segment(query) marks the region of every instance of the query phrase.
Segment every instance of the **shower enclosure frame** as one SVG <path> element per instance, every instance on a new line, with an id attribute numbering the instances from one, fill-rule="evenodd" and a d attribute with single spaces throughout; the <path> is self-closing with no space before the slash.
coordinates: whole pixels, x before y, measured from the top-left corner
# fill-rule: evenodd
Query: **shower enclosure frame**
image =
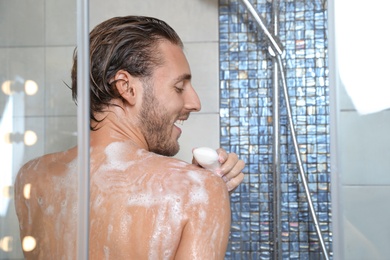
<path id="1" fill-rule="evenodd" d="M 89 119 L 90 112 L 89 73 L 90 69 L 89 46 L 89 0 L 77 0 L 77 58 L 77 68 L 78 102 L 77 110 L 78 150 L 78 195 L 78 217 L 79 215 L 77 234 L 77 255 L 78 259 L 89 259 L 89 226 L 90 182 L 89 178 L 90 174 L 90 117 Z"/>
<path id="2" fill-rule="evenodd" d="M 77 83 L 79 87 L 78 99 L 79 99 L 77 114 L 78 130 L 78 149 L 79 195 L 78 208 L 79 212 L 78 231 L 78 246 L 77 251 L 78 259 L 88 259 L 89 257 L 89 192 L 89 143 L 90 139 L 89 134 L 89 29 L 89 0 L 77 0 L 77 31 L 78 61 Z M 272 12 L 272 35 L 267 29 L 255 10 L 248 0 L 241 0 L 266 36 L 270 44 L 269 51 L 272 57 L 273 65 L 273 72 L 272 76 L 273 80 L 273 126 L 274 136 L 273 140 L 274 202 L 274 231 L 273 235 L 274 243 L 274 259 L 280 259 L 282 254 L 280 234 L 275 231 L 280 229 L 281 225 L 280 220 L 281 197 L 280 190 L 280 133 L 279 116 L 280 80 L 283 84 L 284 90 L 284 95 L 286 99 L 287 107 L 289 107 L 288 93 L 286 88 L 285 79 L 280 79 L 279 76 L 284 73 L 281 56 L 283 53 L 283 48 L 278 39 L 278 1 L 273 1 Z M 294 146 L 298 160 L 301 176 L 301 180 L 304 185 L 312 216 L 320 242 L 322 251 L 325 259 L 329 259 L 328 253 L 324 243 L 312 203 L 305 176 L 300 158 L 298 145 L 296 141 L 290 108 L 288 108 L 289 114 L 290 130 L 294 140 Z"/>

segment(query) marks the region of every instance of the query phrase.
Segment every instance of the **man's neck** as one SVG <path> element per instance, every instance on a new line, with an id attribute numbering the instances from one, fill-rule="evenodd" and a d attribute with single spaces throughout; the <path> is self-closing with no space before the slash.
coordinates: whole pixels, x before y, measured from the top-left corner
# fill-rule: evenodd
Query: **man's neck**
<path id="1" fill-rule="evenodd" d="M 148 150 L 148 146 L 146 141 L 144 137 L 136 123 L 137 119 L 136 115 L 128 113 L 130 112 L 118 107 L 110 107 L 108 112 L 101 113 L 97 116 L 99 120 L 104 119 L 96 125 L 98 130 L 91 131 L 91 146 L 106 146 L 113 142 L 127 142 L 132 143 L 136 146 L 143 149 Z"/>

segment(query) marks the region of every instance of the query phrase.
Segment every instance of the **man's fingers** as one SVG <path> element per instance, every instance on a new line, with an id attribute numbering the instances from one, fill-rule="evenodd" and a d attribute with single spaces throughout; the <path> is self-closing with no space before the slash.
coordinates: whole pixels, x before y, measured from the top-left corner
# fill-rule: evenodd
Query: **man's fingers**
<path id="1" fill-rule="evenodd" d="M 231 179 L 226 183 L 229 193 L 232 193 L 239 185 L 243 180 L 245 176 L 244 175 L 242 172 L 238 174 L 238 175 Z"/>

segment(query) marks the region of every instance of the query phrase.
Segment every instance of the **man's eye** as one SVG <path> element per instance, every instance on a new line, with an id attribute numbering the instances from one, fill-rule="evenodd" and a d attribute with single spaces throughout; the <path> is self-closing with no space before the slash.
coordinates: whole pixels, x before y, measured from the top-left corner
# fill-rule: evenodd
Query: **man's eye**
<path id="1" fill-rule="evenodd" d="M 176 92 L 179 93 L 181 93 L 185 90 L 183 88 L 179 87 L 175 87 Z"/>

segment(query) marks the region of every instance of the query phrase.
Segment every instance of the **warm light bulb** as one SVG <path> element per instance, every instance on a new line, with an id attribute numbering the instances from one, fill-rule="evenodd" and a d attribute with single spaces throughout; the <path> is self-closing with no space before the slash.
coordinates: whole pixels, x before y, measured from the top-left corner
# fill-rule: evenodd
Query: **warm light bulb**
<path id="1" fill-rule="evenodd" d="M 38 89 L 38 85 L 35 81 L 31 80 L 27 80 L 24 85 L 25 92 L 26 94 L 32 96 L 30 95 L 35 95 L 37 93 Z"/>
<path id="2" fill-rule="evenodd" d="M 11 133 L 5 133 L 3 137 L 4 137 L 4 142 L 7 144 L 11 144 L 12 142 L 11 137 Z"/>
<path id="3" fill-rule="evenodd" d="M 23 251 L 28 252 L 29 252 L 35 249 L 36 245 L 36 239 L 34 237 L 30 236 L 26 236 L 23 238 L 22 245 Z"/>
<path id="4" fill-rule="evenodd" d="M 7 236 L 3 237 L 0 241 L 0 249 L 4 251 L 4 252 L 8 252 L 12 251 L 12 246 L 13 238 L 9 236 Z"/>
<path id="5" fill-rule="evenodd" d="M 13 187 L 11 186 L 4 186 L 2 192 L 3 197 L 6 198 L 11 198 L 13 193 Z"/>
<path id="6" fill-rule="evenodd" d="M 37 141 L 37 137 L 36 133 L 30 130 L 27 130 L 24 134 L 24 142 L 27 146 L 31 146 L 35 144 Z"/>
<path id="7" fill-rule="evenodd" d="M 3 93 L 7 94 L 5 95 L 10 95 L 12 94 L 11 87 L 12 81 L 9 80 L 5 81 L 2 85 L 2 89 Z"/>
<path id="8" fill-rule="evenodd" d="M 26 199 L 30 199 L 31 189 L 31 185 L 32 184 L 29 183 L 25 184 L 23 190 L 23 194 L 25 198 Z"/>

